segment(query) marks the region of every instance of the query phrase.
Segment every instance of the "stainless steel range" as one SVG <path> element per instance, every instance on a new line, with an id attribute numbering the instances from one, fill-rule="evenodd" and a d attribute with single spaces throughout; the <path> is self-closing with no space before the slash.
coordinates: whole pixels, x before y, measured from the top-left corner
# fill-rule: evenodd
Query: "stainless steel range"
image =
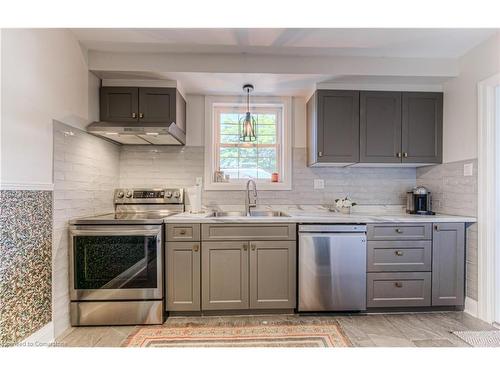
<path id="1" fill-rule="evenodd" d="M 163 320 L 163 275 L 162 268 L 163 258 L 162 251 L 164 238 L 163 225 L 164 218 L 184 211 L 184 189 L 116 189 L 114 196 L 115 212 L 110 214 L 78 219 L 70 221 L 70 303 L 71 322 L 72 326 L 96 325 L 161 324 Z"/>

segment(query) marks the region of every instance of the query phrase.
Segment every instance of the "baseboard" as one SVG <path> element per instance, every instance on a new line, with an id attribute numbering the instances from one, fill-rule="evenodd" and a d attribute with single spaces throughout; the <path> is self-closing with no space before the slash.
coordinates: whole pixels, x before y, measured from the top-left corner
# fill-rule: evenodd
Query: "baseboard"
<path id="1" fill-rule="evenodd" d="M 469 313 L 467 314 L 471 315 L 475 317 L 478 317 L 478 303 L 477 301 L 472 299 L 473 298 L 466 297 L 465 300 L 465 305 L 464 312 Z"/>
<path id="2" fill-rule="evenodd" d="M 52 321 L 47 324 L 37 331 L 21 342 L 22 345 L 27 345 L 42 346 L 54 343 L 55 339 L 54 334 L 54 325 Z"/>

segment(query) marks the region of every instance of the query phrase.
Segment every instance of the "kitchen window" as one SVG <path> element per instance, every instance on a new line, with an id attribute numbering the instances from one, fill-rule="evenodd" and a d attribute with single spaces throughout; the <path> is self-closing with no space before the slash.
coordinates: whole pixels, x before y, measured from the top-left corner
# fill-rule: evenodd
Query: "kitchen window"
<path id="1" fill-rule="evenodd" d="M 207 125 L 205 151 L 205 190 L 241 190 L 245 188 L 246 181 L 250 178 L 255 180 L 259 190 L 289 190 L 291 186 L 291 162 L 290 157 L 291 151 L 289 115 L 290 98 L 276 98 L 252 97 L 250 111 L 256 122 L 256 140 L 251 142 L 241 142 L 240 137 L 240 120 L 246 113 L 244 98 L 236 97 L 206 97 L 206 120 Z M 278 173 L 278 182 L 272 182 L 272 173 Z"/>

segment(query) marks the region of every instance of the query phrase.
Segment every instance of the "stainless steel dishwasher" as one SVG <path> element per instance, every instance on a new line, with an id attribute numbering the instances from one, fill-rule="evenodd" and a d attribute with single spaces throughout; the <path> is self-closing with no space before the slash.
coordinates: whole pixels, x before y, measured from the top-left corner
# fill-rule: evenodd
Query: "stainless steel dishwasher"
<path id="1" fill-rule="evenodd" d="M 299 276 L 298 295 L 299 299 L 298 308 L 299 312 L 330 311 L 359 311 L 366 310 L 366 225 L 299 225 L 299 264 L 298 268 Z"/>

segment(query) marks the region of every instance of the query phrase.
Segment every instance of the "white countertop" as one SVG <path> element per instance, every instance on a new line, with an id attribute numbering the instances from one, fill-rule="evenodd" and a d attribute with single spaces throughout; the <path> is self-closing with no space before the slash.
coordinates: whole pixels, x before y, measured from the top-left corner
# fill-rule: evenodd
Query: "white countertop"
<path id="1" fill-rule="evenodd" d="M 309 209 L 305 210 L 301 208 L 288 208 L 266 207 L 265 210 L 279 210 L 290 216 L 274 217 L 243 217 L 239 216 L 215 217 L 211 216 L 209 212 L 195 214 L 187 212 L 175 215 L 164 219 L 165 223 L 281 223 L 285 222 L 292 223 L 365 223 L 395 223 L 428 222 L 434 223 L 443 222 L 462 222 L 473 223 L 478 220 L 473 217 L 438 214 L 434 215 L 412 215 L 404 213 L 402 210 L 363 210 L 355 211 L 350 214 L 343 214 L 335 212 L 331 212 L 323 208 Z M 264 210 L 262 207 L 256 210 Z"/>

